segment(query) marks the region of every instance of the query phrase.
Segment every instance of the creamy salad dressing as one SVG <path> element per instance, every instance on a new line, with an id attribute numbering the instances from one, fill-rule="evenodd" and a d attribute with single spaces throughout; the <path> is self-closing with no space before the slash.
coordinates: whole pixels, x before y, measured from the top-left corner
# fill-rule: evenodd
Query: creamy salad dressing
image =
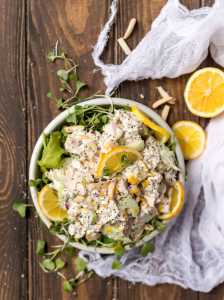
<path id="1" fill-rule="evenodd" d="M 50 186 L 58 192 L 61 205 L 67 210 L 70 224 L 68 228 L 69 234 L 76 239 L 86 237 L 89 241 L 97 238 L 100 232 L 114 239 L 134 240 L 150 225 L 146 223 L 154 216 L 158 214 L 158 209 L 163 210 L 164 214 L 169 208 L 169 199 L 168 194 L 171 184 L 175 182 L 179 170 L 176 164 L 175 154 L 164 145 L 153 137 L 148 129 L 129 111 L 117 109 L 103 128 L 102 133 L 95 131 L 88 131 L 82 126 L 70 126 L 63 129 L 68 133 L 64 146 L 66 152 L 72 156 L 63 160 L 63 166 L 58 169 L 52 169 L 45 173 L 51 182 Z M 96 177 L 96 169 L 100 154 L 105 153 L 118 145 L 123 145 L 134 148 L 142 153 L 142 159 L 136 161 L 131 165 L 127 166 L 122 172 L 101 178 Z"/>

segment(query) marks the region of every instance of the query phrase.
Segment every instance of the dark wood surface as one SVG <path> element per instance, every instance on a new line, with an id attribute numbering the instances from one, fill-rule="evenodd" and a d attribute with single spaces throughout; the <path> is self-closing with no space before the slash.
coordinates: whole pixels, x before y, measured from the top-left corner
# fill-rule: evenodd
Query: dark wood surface
<path id="1" fill-rule="evenodd" d="M 1 56 L 0 65 L 1 69 L 0 86 L 0 241 L 0 300 L 24 300 L 28 299 L 43 300 L 75 299 L 72 295 L 64 294 L 62 286 L 63 280 L 52 274 L 44 274 L 39 267 L 38 259 L 35 253 L 36 240 L 43 238 L 53 245 L 57 244 L 58 240 L 52 237 L 38 220 L 33 212 L 26 220 L 20 220 L 11 208 L 14 199 L 20 198 L 30 202 L 27 186 L 27 172 L 30 156 L 37 137 L 52 118 L 58 114 L 55 104 L 47 99 L 46 95 L 49 90 L 57 92 L 58 83 L 54 74 L 54 68 L 47 63 L 46 55 L 57 39 L 69 55 L 75 58 L 80 65 L 80 76 L 90 85 L 89 94 L 98 90 L 104 91 L 104 86 L 100 72 L 93 73 L 94 66 L 91 57 L 91 52 L 101 28 L 107 19 L 110 0 L 0 0 L 0 6 L 1 15 L 0 22 L 0 44 Z M 221 285 L 208 294 L 198 293 L 168 284 L 151 287 L 140 284 L 133 285 L 117 278 L 102 279 L 95 276 L 78 288 L 77 299 L 116 300 L 138 299 L 142 300 L 181 299 L 219 300 L 224 299 L 224 286 Z M 138 21 L 137 28 L 130 39 L 129 44 L 131 48 L 135 47 L 140 40 L 148 30 L 152 21 L 158 14 L 161 8 L 165 4 L 166 0 L 120 0 L 119 11 L 104 58 L 105 62 L 120 63 L 125 57 L 115 40 L 123 34 L 131 17 L 136 17 Z M 133 83 L 125 83 L 120 86 L 117 95 L 137 100 L 150 105 L 157 96 L 155 86 L 161 85 L 177 98 L 178 102 L 171 114 L 169 120 L 171 125 L 175 120 L 186 119 L 193 119 L 204 125 L 204 121 L 191 115 L 187 110 L 183 100 L 183 92 L 185 83 L 188 76 L 184 76 L 177 79 L 149 80 Z M 184 0 L 183 2 L 189 9 L 196 8 L 202 5 L 211 5 L 214 1 L 204 0 Z M 213 65 L 212 60 L 207 59 L 202 66 Z M 142 101 L 139 97 L 140 93 L 146 96 Z M 66 272 L 69 277 L 72 267 Z"/>

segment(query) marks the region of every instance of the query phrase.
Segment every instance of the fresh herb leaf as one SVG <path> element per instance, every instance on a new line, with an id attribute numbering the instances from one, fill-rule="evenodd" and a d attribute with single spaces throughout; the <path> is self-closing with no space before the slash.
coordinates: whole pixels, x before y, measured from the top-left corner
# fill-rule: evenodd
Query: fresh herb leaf
<path id="1" fill-rule="evenodd" d="M 117 242 L 113 239 L 108 237 L 109 236 L 103 235 L 101 237 L 101 242 L 104 244 L 113 244 Z"/>
<path id="2" fill-rule="evenodd" d="M 77 272 L 80 272 L 85 270 L 87 266 L 87 264 L 86 260 L 82 259 L 81 257 L 77 257 L 75 260 L 75 267 Z"/>
<path id="3" fill-rule="evenodd" d="M 47 94 L 47 97 L 50 99 L 54 99 L 53 93 L 49 91 Z"/>
<path id="4" fill-rule="evenodd" d="M 46 242 L 43 240 L 37 240 L 36 249 L 36 254 L 41 256 L 45 254 Z"/>
<path id="5" fill-rule="evenodd" d="M 47 56 L 49 62 L 54 62 L 56 58 L 54 51 L 50 51 Z"/>
<path id="6" fill-rule="evenodd" d="M 156 223 L 156 229 L 160 232 L 164 232 L 165 228 L 166 230 L 166 225 L 162 222 L 158 220 Z"/>
<path id="7" fill-rule="evenodd" d="M 17 212 L 20 216 L 20 217 L 25 218 L 27 209 L 27 204 L 24 203 L 19 201 L 15 201 L 13 204 L 12 209 L 13 207 L 13 210 Z"/>
<path id="8" fill-rule="evenodd" d="M 43 185 L 43 180 L 40 178 L 38 178 L 34 180 L 29 180 L 29 186 L 32 187 L 36 187 L 38 189 L 42 187 Z"/>
<path id="9" fill-rule="evenodd" d="M 176 148 L 176 142 L 174 138 L 171 142 L 170 140 L 170 143 L 167 145 L 170 150 L 174 152 L 175 152 Z"/>
<path id="10" fill-rule="evenodd" d="M 100 119 L 100 120 L 103 124 L 107 124 L 109 121 L 109 117 L 106 115 L 102 115 Z"/>
<path id="11" fill-rule="evenodd" d="M 69 293 L 72 292 L 73 292 L 74 288 L 73 289 L 73 285 L 69 280 L 65 280 L 67 281 L 64 281 L 63 286 L 64 291 Z"/>
<path id="12" fill-rule="evenodd" d="M 71 72 L 69 75 L 69 81 L 75 81 L 76 83 L 77 79 L 77 75 L 76 72 Z"/>
<path id="13" fill-rule="evenodd" d="M 150 223 L 151 223 L 152 226 L 160 232 L 163 232 L 165 230 L 166 226 L 166 224 L 161 221 L 156 217 L 152 219 Z"/>
<path id="14" fill-rule="evenodd" d="M 65 262 L 60 258 L 56 258 L 55 263 L 56 267 L 56 271 L 64 268 L 65 264 Z"/>
<path id="15" fill-rule="evenodd" d="M 105 167 L 104 166 L 103 172 L 103 176 L 110 176 L 111 173 L 109 168 Z"/>
<path id="16" fill-rule="evenodd" d="M 122 257 L 125 251 L 124 246 L 120 243 L 122 242 L 118 242 L 115 246 L 114 248 L 114 252 L 116 256 L 120 258 L 121 257 Z"/>
<path id="17" fill-rule="evenodd" d="M 61 79 L 65 81 L 67 81 L 69 77 L 69 70 L 67 70 L 61 69 L 57 71 L 57 76 Z"/>
<path id="18" fill-rule="evenodd" d="M 147 256 L 149 252 L 150 253 L 154 251 L 154 244 L 150 241 L 148 242 L 146 242 L 142 247 L 140 253 L 142 256 Z"/>
<path id="19" fill-rule="evenodd" d="M 53 271 L 54 271 L 56 266 L 55 265 L 54 261 L 50 260 L 52 259 L 47 258 L 45 259 L 41 262 L 40 263 L 41 268 L 46 272 Z"/>
<path id="20" fill-rule="evenodd" d="M 68 246 L 64 248 L 64 253 L 70 256 L 74 256 L 76 251 L 75 252 L 75 248 L 70 246 Z"/>
<path id="21" fill-rule="evenodd" d="M 66 58 L 64 52 L 59 53 L 58 48 L 58 41 L 57 41 L 53 50 L 49 52 L 47 56 L 48 60 L 48 61 L 53 63 L 56 59 L 64 59 Z"/>
<path id="22" fill-rule="evenodd" d="M 52 133 L 51 132 L 50 137 L 48 142 L 45 146 L 44 144 L 44 147 L 42 155 L 41 160 L 38 162 L 42 170 L 44 171 L 50 168 L 59 168 L 62 157 L 63 153 L 64 155 L 64 150 L 61 146 L 61 139 L 62 135 L 61 132 L 57 131 L 56 131 Z"/>
<path id="23" fill-rule="evenodd" d="M 57 107 L 60 109 L 64 107 L 64 99 L 62 98 L 58 98 L 54 100 L 56 100 Z"/>
<path id="24" fill-rule="evenodd" d="M 79 94 L 80 90 L 87 86 L 86 83 L 83 82 L 79 80 L 76 80 L 76 93 L 75 91 L 76 96 Z"/>
<path id="25" fill-rule="evenodd" d="M 117 259 L 115 259 L 112 264 L 112 269 L 116 270 L 120 270 L 122 267 L 122 263 Z"/>

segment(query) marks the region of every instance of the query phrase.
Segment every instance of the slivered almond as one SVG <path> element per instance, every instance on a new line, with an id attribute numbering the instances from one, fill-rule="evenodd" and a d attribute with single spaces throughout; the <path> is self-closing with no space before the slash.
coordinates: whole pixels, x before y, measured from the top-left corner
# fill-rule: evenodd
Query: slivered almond
<path id="1" fill-rule="evenodd" d="M 161 115 L 162 119 L 166 121 L 168 117 L 170 109 L 170 106 L 169 105 L 165 105 L 161 113 Z"/>
<path id="2" fill-rule="evenodd" d="M 130 21 L 125 33 L 123 37 L 124 40 L 129 38 L 131 35 L 133 31 L 137 21 L 135 18 L 132 18 Z"/>
<path id="3" fill-rule="evenodd" d="M 154 102 L 152 106 L 153 109 L 155 109 L 162 105 L 166 103 L 168 103 L 172 105 L 176 104 L 175 103 L 175 98 L 174 100 L 171 96 L 170 98 L 161 98 Z"/>
<path id="4" fill-rule="evenodd" d="M 132 52 L 131 51 L 128 45 L 124 39 L 122 38 L 120 38 L 117 40 L 120 46 L 126 55 L 128 55 Z"/>
<path id="5" fill-rule="evenodd" d="M 172 98 L 165 90 L 163 87 L 159 86 L 158 85 L 157 89 L 162 98 Z"/>

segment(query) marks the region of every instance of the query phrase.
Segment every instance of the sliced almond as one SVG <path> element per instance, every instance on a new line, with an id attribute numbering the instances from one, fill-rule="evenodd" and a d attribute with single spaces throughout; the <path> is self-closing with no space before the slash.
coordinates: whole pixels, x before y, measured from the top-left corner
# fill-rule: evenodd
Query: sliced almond
<path id="1" fill-rule="evenodd" d="M 131 35 L 135 27 L 137 20 L 134 18 L 133 17 L 130 21 L 125 33 L 123 37 L 123 39 L 128 39 Z"/>
<path id="2" fill-rule="evenodd" d="M 162 119 L 166 121 L 168 117 L 170 110 L 170 106 L 169 105 L 165 105 L 161 113 L 161 115 Z"/>
<path id="3" fill-rule="evenodd" d="M 175 99 L 171 97 L 167 98 L 161 98 L 154 102 L 152 106 L 153 109 L 155 109 L 164 104 L 168 103 L 172 105 L 176 104 L 175 103 Z"/>
<path id="4" fill-rule="evenodd" d="M 162 98 L 172 98 L 163 87 L 159 86 L 158 85 L 157 89 Z"/>
<path id="5" fill-rule="evenodd" d="M 124 39 L 122 38 L 120 38 L 117 40 L 120 46 L 126 55 L 128 55 L 132 52 L 131 51 L 128 45 Z"/>

